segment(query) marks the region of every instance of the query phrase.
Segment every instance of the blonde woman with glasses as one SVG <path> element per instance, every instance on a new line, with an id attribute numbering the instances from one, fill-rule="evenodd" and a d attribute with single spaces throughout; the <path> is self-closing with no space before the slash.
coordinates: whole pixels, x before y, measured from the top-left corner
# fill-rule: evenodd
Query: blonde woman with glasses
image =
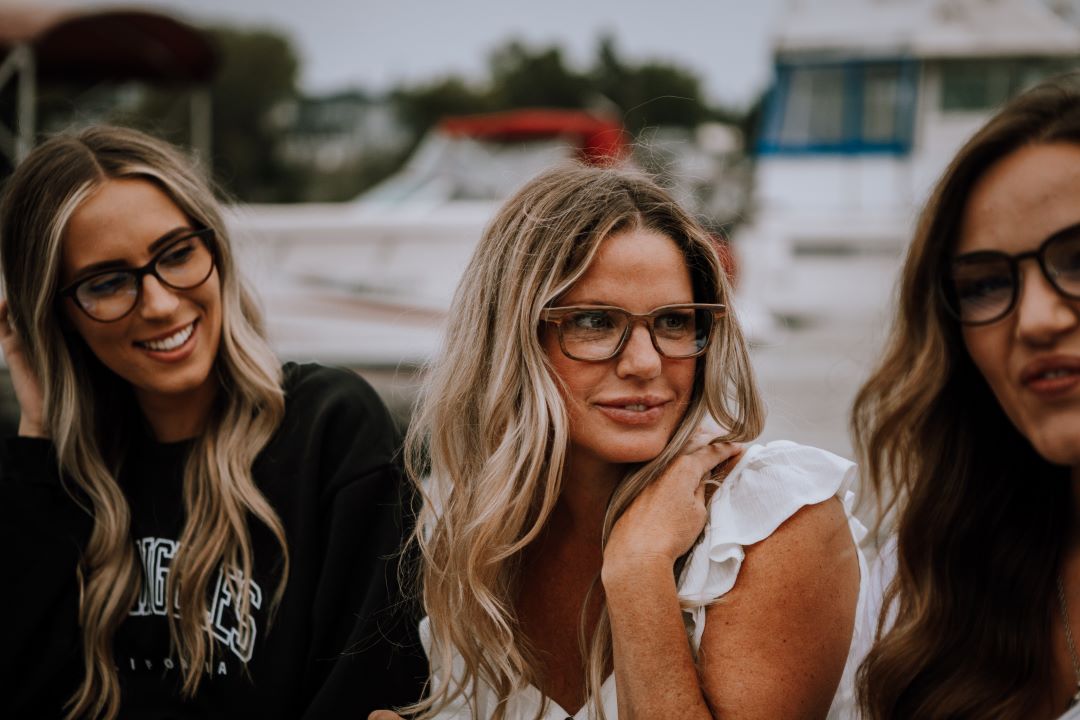
<path id="1" fill-rule="evenodd" d="M 388 414 L 369 386 L 352 374 L 311 365 L 279 365 L 262 334 L 260 317 L 240 278 L 216 201 L 198 171 L 173 148 L 144 134 L 117 128 L 97 128 L 48 140 L 30 154 L 7 182 L 0 210 L 0 252 L 7 302 L 0 304 L 0 340 L 21 410 L 19 436 L 9 441 L 0 484 L 0 540 L 4 545 L 0 715 L 13 718 L 274 718 L 329 717 L 417 699 L 427 669 L 415 638 L 415 620 L 401 615 L 392 557 L 408 529 L 402 511 L 409 494 L 394 458 L 399 440 Z"/>
<path id="2" fill-rule="evenodd" d="M 742 333 L 729 308 L 731 292 L 711 237 L 665 192 L 645 177 L 614 169 L 573 166 L 551 170 L 530 182 L 503 206 L 486 231 L 456 292 L 442 355 L 435 361 L 406 443 L 410 473 L 425 497 L 415 540 L 422 554 L 423 601 L 427 615 L 421 626 L 433 672 L 428 697 L 401 712 L 421 718 L 844 718 L 851 710 L 851 674 L 867 633 L 856 629 L 862 569 L 854 535 L 860 528 L 844 510 L 854 475 L 851 463 L 819 450 L 784 442 L 741 448 L 762 429 L 763 413 Z M 397 717 L 387 710 L 371 718 Z"/>

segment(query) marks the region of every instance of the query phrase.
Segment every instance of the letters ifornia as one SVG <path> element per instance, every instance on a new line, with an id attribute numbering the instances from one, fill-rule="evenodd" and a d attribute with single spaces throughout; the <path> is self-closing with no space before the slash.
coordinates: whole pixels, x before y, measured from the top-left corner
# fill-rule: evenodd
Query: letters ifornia
<path id="1" fill-rule="evenodd" d="M 208 605 L 207 622 L 213 636 L 245 663 L 251 659 L 257 634 L 256 619 L 250 614 L 240 618 L 237 613 L 238 603 L 233 591 L 233 587 L 247 587 L 251 609 L 261 608 L 263 596 L 261 588 L 253 579 L 245 584 L 239 571 L 230 571 L 231 582 L 226 582 L 225 572 L 219 571 Z M 165 590 L 171 563 L 179 544 L 170 538 L 144 537 L 136 540 L 144 571 L 144 580 L 138 600 L 130 612 L 130 616 L 165 616 L 168 611 Z M 164 669 L 172 669 L 177 662 L 167 658 L 163 662 Z M 178 616 L 174 600 L 173 607 L 174 616 Z M 133 670 L 137 669 L 135 660 L 131 659 Z M 224 662 L 219 673 L 224 674 Z"/>

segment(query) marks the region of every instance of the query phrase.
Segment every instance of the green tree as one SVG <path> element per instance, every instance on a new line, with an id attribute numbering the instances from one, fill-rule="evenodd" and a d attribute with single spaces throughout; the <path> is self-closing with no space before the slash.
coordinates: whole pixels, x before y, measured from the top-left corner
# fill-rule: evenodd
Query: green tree
<path id="1" fill-rule="evenodd" d="M 441 117 L 490 111 L 496 108 L 488 89 L 474 87 L 458 76 L 451 75 L 422 85 L 400 87 L 393 91 L 390 96 L 399 119 L 418 137 L 438 122 Z"/>
<path id="2" fill-rule="evenodd" d="M 215 178 L 227 192 L 242 200 L 252 202 L 286 202 L 302 197 L 303 174 L 281 162 L 276 150 L 279 132 L 273 121 L 273 110 L 297 96 L 298 58 L 287 37 L 277 31 L 265 29 L 254 30 L 220 27 L 208 30 L 219 53 L 219 68 L 210 85 L 212 123 L 211 152 Z M 146 92 L 143 102 L 121 121 L 148 129 L 178 143 L 187 142 L 190 136 L 188 97 L 175 91 L 150 89 Z"/>
<path id="3" fill-rule="evenodd" d="M 665 125 L 691 128 L 716 116 L 703 99 L 700 79 L 691 71 L 670 63 L 658 61 L 650 61 L 635 65 L 628 64 L 619 57 L 614 40 L 610 35 L 600 38 L 592 74 L 592 80 L 597 91 L 621 109 L 623 122 L 635 135 L 645 127 Z"/>
<path id="4" fill-rule="evenodd" d="M 533 49 L 515 39 L 494 50 L 489 59 L 491 78 L 491 94 L 496 105 L 504 109 L 531 107 L 581 108 L 586 106 L 594 91 L 589 78 L 566 67 L 563 61 L 561 49 L 556 46 Z"/>
<path id="5" fill-rule="evenodd" d="M 275 152 L 276 131 L 271 121 L 271 112 L 280 104 L 297 96 L 298 58 L 288 39 L 277 31 L 218 28 L 212 34 L 221 54 L 221 65 L 211 87 L 213 114 L 213 151 L 215 171 L 221 182 L 242 199 L 249 201 L 286 201 L 298 196 L 298 178 L 282 163 Z"/>
<path id="6" fill-rule="evenodd" d="M 635 134 L 647 127 L 668 126 L 692 128 L 706 120 L 718 120 L 740 124 L 745 114 L 725 108 L 712 106 L 704 99 L 700 79 L 696 73 L 677 64 L 655 60 L 632 64 L 620 57 L 614 39 L 608 36 L 600 38 L 593 67 L 583 71 L 568 67 L 558 46 L 532 47 L 518 40 L 512 40 L 496 48 L 489 56 L 489 77 L 486 85 L 471 85 L 458 76 L 448 76 L 430 83 L 397 89 L 392 95 L 400 117 L 418 137 L 445 116 L 530 107 L 591 108 L 612 104 L 628 129 Z"/>

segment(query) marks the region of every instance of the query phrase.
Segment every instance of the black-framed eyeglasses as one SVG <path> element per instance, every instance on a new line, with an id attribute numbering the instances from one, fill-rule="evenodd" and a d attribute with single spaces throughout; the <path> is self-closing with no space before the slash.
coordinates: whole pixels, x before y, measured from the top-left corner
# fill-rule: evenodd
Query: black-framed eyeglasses
<path id="1" fill-rule="evenodd" d="M 1037 250 L 1012 255 L 997 251 L 978 251 L 957 256 L 951 261 L 944 289 L 947 309 L 964 325 L 982 325 L 996 322 L 1010 313 L 1016 305 L 1021 285 L 1019 262 L 1029 258 L 1035 259 L 1048 282 L 1064 297 L 1080 301 L 1080 226 L 1075 226 L 1049 237 Z"/>
<path id="2" fill-rule="evenodd" d="M 548 308 L 542 312 L 541 319 L 556 326 L 561 350 L 568 358 L 585 361 L 604 361 L 617 356 L 623 349 L 635 323 L 643 321 L 648 329 L 653 346 L 660 355 L 674 359 L 695 358 L 705 352 L 711 339 L 716 320 L 726 314 L 726 307 L 721 304 L 690 303 L 663 306 L 643 314 L 636 314 L 615 306 L 573 306 Z"/>
<path id="3" fill-rule="evenodd" d="M 199 286 L 209 278 L 215 266 L 213 243 L 214 232 L 210 229 L 200 229 L 178 236 L 157 252 L 148 263 L 140 267 L 105 270 L 77 280 L 59 291 L 58 297 L 71 297 L 77 306 L 89 317 L 100 322 L 113 322 L 122 319 L 136 307 L 141 297 L 144 276 L 152 275 L 165 286 L 177 290 L 188 290 Z"/>

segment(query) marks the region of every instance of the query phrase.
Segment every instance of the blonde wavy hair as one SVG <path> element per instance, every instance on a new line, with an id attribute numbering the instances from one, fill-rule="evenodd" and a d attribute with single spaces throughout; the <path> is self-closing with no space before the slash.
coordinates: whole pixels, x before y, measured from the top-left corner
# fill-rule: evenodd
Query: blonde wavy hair
<path id="1" fill-rule="evenodd" d="M 583 275 L 605 237 L 636 228 L 658 231 L 676 241 L 685 256 L 697 301 L 730 304 L 731 292 L 712 238 L 664 190 L 642 175 L 614 169 L 568 165 L 541 174 L 505 203 L 485 232 L 457 288 L 441 354 L 432 365 L 406 441 L 406 466 L 424 501 L 413 539 L 421 554 L 423 602 L 431 624 L 431 662 L 439 668 L 426 699 L 404 710 L 428 719 L 462 695 L 474 695 L 480 682 L 488 683 L 501 701 L 535 679 L 533 654 L 520 637 L 514 609 L 522 553 L 541 533 L 559 496 L 568 440 L 568 419 L 556 378 L 539 340 L 542 310 L 555 302 Z M 610 500 L 604 523 L 603 542 L 625 509 L 681 451 L 707 412 L 718 420 L 732 440 L 752 439 L 761 431 L 764 416 L 742 332 L 731 316 L 721 322 L 708 352 L 698 364 L 691 403 L 666 448 L 652 461 L 630 468 Z M 582 622 L 579 632 L 588 692 L 599 708 L 598 693 L 611 658 L 611 631 L 605 608 L 594 632 Z M 464 659 L 463 674 L 456 673 L 452 659 L 455 650 Z M 493 718 L 505 717 L 505 705 L 500 703 Z"/>
<path id="2" fill-rule="evenodd" d="M 259 311 L 238 274 L 219 208 L 208 182 L 190 161 L 166 143 L 136 131 L 112 127 L 95 127 L 76 134 L 53 137 L 34 150 L 9 179 L 0 209 L 0 256 L 12 325 L 22 340 L 31 366 L 43 383 L 45 420 L 68 492 L 93 516 L 93 529 L 77 570 L 84 677 L 68 705 L 68 717 L 117 717 L 122 697 L 112 649 L 114 633 L 127 616 L 145 581 L 130 532 L 130 507 L 116 479 L 139 419 L 130 387 L 100 363 L 79 336 L 66 326 L 57 305 L 63 233 L 72 214 L 97 187 L 113 178 L 139 178 L 154 183 L 170 197 L 196 227 L 213 229 L 223 317 L 220 347 L 215 366 L 220 392 L 206 426 L 195 442 L 184 470 L 184 507 L 186 519 L 164 594 L 177 602 L 168 616 L 171 639 L 183 667 L 182 693 L 191 697 L 201 684 L 204 663 L 214 657 L 215 642 L 207 626 L 207 588 L 220 572 L 238 601 L 238 617 L 249 616 L 253 555 L 247 520 L 249 513 L 270 529 L 282 549 L 281 576 L 270 608 L 279 604 L 288 574 L 288 555 L 284 531 L 277 515 L 253 482 L 251 466 L 280 423 L 285 410 L 280 365 L 265 340 Z"/>

